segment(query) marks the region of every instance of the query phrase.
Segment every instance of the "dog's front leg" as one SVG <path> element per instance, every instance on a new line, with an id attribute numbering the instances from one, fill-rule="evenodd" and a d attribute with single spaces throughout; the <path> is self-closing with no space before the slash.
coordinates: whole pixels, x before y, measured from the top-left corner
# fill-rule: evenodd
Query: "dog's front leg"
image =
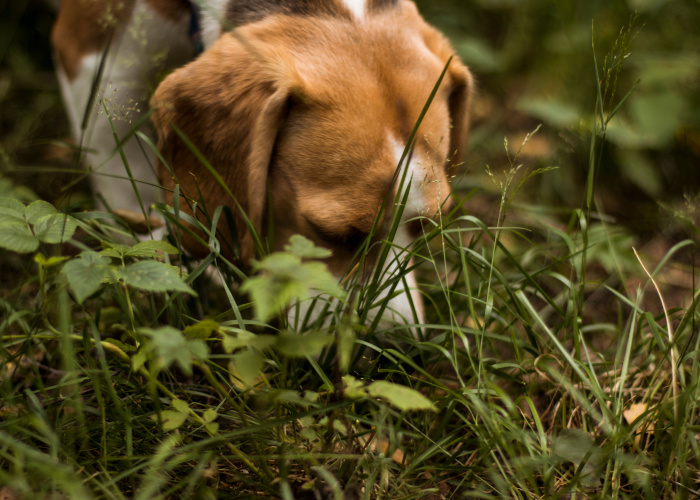
<path id="1" fill-rule="evenodd" d="M 148 111 L 148 101 L 158 82 L 169 70 L 190 60 L 194 52 L 189 36 L 189 10 L 163 9 L 164 2 L 92 0 L 64 0 L 52 37 L 56 58 L 57 71 L 74 138 L 82 149 L 84 163 L 91 169 L 90 179 L 98 207 L 146 215 L 151 205 L 160 199 L 153 149 L 133 132 L 139 130 L 154 143 L 154 134 L 149 120 L 142 120 Z"/>

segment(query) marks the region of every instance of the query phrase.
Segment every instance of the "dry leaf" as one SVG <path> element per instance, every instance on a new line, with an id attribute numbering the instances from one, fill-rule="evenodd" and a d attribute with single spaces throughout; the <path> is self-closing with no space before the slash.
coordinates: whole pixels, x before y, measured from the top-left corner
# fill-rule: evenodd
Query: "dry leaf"
<path id="1" fill-rule="evenodd" d="M 644 403 L 631 404 L 628 410 L 623 411 L 623 415 L 628 424 L 632 424 L 638 417 L 645 413 L 648 409 L 648 405 Z M 642 434 L 646 433 L 649 426 L 649 422 L 648 422 L 637 428 L 635 435 L 635 443 L 639 446 Z"/>
<path id="2" fill-rule="evenodd" d="M 641 403 L 639 404 L 632 404 L 629 409 L 624 411 L 623 415 L 628 424 L 632 424 L 639 416 L 646 412 L 648 407 L 647 404 Z"/>
<path id="3" fill-rule="evenodd" d="M 373 451 L 387 455 L 390 448 L 390 444 L 389 441 L 381 438 L 372 437 L 368 438 L 363 436 L 359 438 L 363 446 L 368 447 Z M 405 457 L 403 451 L 398 447 L 391 456 L 391 459 L 396 463 L 400 465 L 404 464 Z"/>

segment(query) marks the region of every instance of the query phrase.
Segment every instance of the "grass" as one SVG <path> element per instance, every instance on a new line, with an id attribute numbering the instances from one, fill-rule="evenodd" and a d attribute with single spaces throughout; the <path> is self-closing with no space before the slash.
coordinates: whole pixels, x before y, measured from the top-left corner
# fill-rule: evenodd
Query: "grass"
<path id="1" fill-rule="evenodd" d="M 254 278 L 213 252 L 201 262 L 180 254 L 175 237 L 168 244 L 126 245 L 98 213 L 73 213 L 68 232 L 43 233 L 40 225 L 59 216 L 44 205 L 33 205 L 34 216 L 23 214 L 32 250 L 0 250 L 3 281 L 0 302 L 0 492 L 31 499 L 55 494 L 58 498 L 388 498 L 562 498 L 694 498 L 700 495 L 698 322 L 700 318 L 696 262 L 697 225 L 685 218 L 687 236 L 660 251 L 636 251 L 628 230 L 605 213 L 598 189 L 606 164 L 606 132 L 626 98 L 614 90 L 632 31 L 627 30 L 601 65 L 591 59 L 590 74 L 598 83 L 587 138 L 587 175 L 575 197 L 583 202 L 571 210 L 518 200 L 532 185 L 554 174 L 525 155 L 542 131 L 528 135 L 516 155 L 509 145 L 493 158 L 507 169 L 488 169 L 499 193 L 487 221 L 467 209 L 479 194 L 455 180 L 455 208 L 436 222 L 424 220 L 425 234 L 407 250 L 417 264 L 428 316 L 418 339 L 409 328 L 372 321 L 383 287 L 395 287 L 410 264 L 407 254 L 399 257 L 398 273 L 361 284 L 349 277 L 343 291 L 329 284 L 323 267 L 300 258 L 323 254 L 299 240 L 285 253 L 262 256 Z M 282 308 L 290 297 L 311 287 L 323 288 L 337 300 L 319 299 L 315 307 L 326 308 L 331 322 L 287 328 Z M 18 205 L 0 204 L 0 234 L 6 237 L 11 213 Z M 223 285 L 212 284 L 204 271 L 214 264 Z M 134 266 L 149 266 L 151 279 L 135 279 Z M 396 258 L 389 243 L 383 243 L 382 259 Z M 177 212 L 161 207 L 171 224 L 178 225 Z M 8 192 L 26 199 L 27 189 L 12 185 Z"/>

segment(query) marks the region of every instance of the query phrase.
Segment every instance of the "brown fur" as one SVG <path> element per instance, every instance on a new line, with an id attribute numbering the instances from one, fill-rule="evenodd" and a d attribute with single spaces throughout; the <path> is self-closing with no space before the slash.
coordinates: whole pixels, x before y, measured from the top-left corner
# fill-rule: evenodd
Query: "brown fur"
<path id="1" fill-rule="evenodd" d="M 115 31 L 127 21 L 132 11 L 136 0 L 63 0 L 60 11 L 52 32 L 51 39 L 59 63 L 71 81 L 76 77 L 82 58 L 87 55 L 95 53 L 101 50 Z"/>
<path id="2" fill-rule="evenodd" d="M 445 38 L 422 20 L 412 2 L 402 0 L 396 7 L 379 9 L 357 24 L 348 17 L 306 17 L 275 14 L 225 35 L 196 60 L 171 74 L 158 88 L 152 102 L 161 151 L 172 167 L 174 176 L 160 164 L 161 181 L 170 190 L 179 182 L 182 192 L 212 214 L 216 206 L 226 204 L 232 208 L 241 246 L 240 258 L 245 262 L 255 255 L 253 239 L 236 204 L 242 208 L 260 233 L 264 227 L 267 186 L 271 193 L 275 231 L 273 249 L 282 246 L 291 234 L 300 233 L 335 251 L 331 269 L 341 273 L 352 252 L 343 242 L 360 240 L 369 231 L 381 200 L 387 193 L 396 165 L 395 151 L 387 145 L 387 132 L 404 145 L 433 87 L 453 52 Z M 449 194 L 445 161 L 460 162 L 466 143 L 471 82 L 467 69 L 455 58 L 443 83 L 418 132 L 415 152 L 432 164 L 431 177 L 424 183 L 431 216 Z M 175 124 L 218 171 L 236 200 L 223 189 L 174 131 Z M 185 245 L 197 254 L 194 238 L 185 238 Z M 183 198 L 179 206 L 191 214 Z M 231 241 L 228 228 L 221 236 Z M 226 256 L 237 257 L 225 248 Z"/>
<path id="3" fill-rule="evenodd" d="M 123 27 L 131 16 L 136 0 L 62 0 L 59 13 L 51 35 L 51 40 L 58 62 L 71 81 L 76 77 L 83 57 L 102 51 L 111 37 Z M 187 0 L 146 0 L 146 3 L 165 19 L 172 21 L 176 21 L 189 11 Z"/>

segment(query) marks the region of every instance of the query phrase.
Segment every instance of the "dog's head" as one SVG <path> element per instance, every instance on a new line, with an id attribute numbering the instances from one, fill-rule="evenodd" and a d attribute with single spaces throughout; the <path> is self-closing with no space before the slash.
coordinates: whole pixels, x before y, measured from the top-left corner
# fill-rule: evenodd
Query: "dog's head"
<path id="1" fill-rule="evenodd" d="M 271 220 L 273 248 L 280 249 L 292 234 L 301 234 L 334 252 L 328 264 L 335 275 L 342 275 L 359 244 L 371 229 L 383 200 L 397 201 L 397 184 L 392 182 L 401 155 L 427 101 L 453 53 L 448 41 L 421 18 L 412 2 L 403 1 L 391 8 L 374 13 L 360 22 L 348 17 L 312 17 L 275 15 L 225 34 L 196 60 L 165 78 L 152 100 L 160 150 L 174 172 L 161 167 L 161 180 L 167 188 L 179 183 L 180 192 L 211 210 L 222 204 L 232 208 L 242 261 L 255 255 L 254 242 L 240 208 L 262 235 Z M 457 58 L 453 58 L 415 137 L 408 167 L 411 189 L 403 218 L 433 217 L 450 194 L 449 177 L 453 164 L 460 161 L 466 142 L 471 84 L 469 71 Z M 227 187 L 222 187 L 197 155 L 201 154 L 214 167 Z M 409 236 L 416 226 L 410 225 L 402 231 Z M 196 253 L 192 239 L 184 244 Z"/>

